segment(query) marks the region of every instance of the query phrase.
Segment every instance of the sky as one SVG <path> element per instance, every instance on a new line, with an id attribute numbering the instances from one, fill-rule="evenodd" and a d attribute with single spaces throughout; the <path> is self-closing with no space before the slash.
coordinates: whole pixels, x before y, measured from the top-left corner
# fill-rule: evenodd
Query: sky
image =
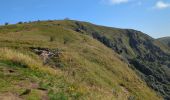
<path id="1" fill-rule="evenodd" d="M 170 0 L 0 0 L 0 24 L 4 24 L 6 22 L 13 24 L 22 21 L 48 20 L 58 20 L 66 18 L 77 20 L 85 21 L 100 25 L 111 26 L 109 27 L 126 28 L 135 29 L 143 32 L 155 38 L 170 36 Z"/>

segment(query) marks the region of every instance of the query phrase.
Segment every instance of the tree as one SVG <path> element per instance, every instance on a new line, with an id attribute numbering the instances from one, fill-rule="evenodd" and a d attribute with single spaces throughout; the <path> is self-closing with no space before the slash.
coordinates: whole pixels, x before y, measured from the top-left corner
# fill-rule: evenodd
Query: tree
<path id="1" fill-rule="evenodd" d="M 18 24 L 22 24 L 24 23 L 20 21 L 19 23 L 18 21 Z"/>
<path id="2" fill-rule="evenodd" d="M 37 22 L 41 22 L 41 20 L 37 20 Z"/>
<path id="3" fill-rule="evenodd" d="M 69 20 L 71 19 L 67 17 L 63 20 Z"/>
<path id="4" fill-rule="evenodd" d="M 8 21 L 7 23 L 6 21 L 5 25 L 9 25 Z"/>

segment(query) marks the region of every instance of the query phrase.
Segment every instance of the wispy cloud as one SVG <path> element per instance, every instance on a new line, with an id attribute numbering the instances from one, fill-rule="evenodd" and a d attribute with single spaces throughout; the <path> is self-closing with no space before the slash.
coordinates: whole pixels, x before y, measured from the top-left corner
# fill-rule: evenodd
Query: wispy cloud
<path id="1" fill-rule="evenodd" d="M 102 2 L 103 3 L 111 5 L 117 5 L 127 3 L 130 5 L 141 6 L 144 4 L 148 3 L 147 2 L 146 0 L 101 0 Z M 169 3 L 162 0 L 157 0 L 155 3 L 155 5 L 150 5 L 150 7 L 148 8 L 155 9 L 163 9 L 170 8 L 170 1 Z M 149 6 L 145 6 L 146 8 Z"/>
<path id="2" fill-rule="evenodd" d="M 165 9 L 170 7 L 170 3 L 167 3 L 162 1 L 158 1 L 155 6 L 154 8 L 159 9 Z"/>
<path id="3" fill-rule="evenodd" d="M 129 2 L 129 0 L 102 0 L 103 2 L 109 4 L 113 5 L 125 3 Z"/>
<path id="4" fill-rule="evenodd" d="M 130 0 L 110 0 L 111 4 L 117 4 L 126 3 Z"/>

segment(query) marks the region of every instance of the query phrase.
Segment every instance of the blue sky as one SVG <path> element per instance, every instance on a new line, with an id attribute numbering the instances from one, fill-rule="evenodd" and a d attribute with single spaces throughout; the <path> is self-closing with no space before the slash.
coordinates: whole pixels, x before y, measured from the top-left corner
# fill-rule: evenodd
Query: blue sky
<path id="1" fill-rule="evenodd" d="M 113 27 L 124 28 L 129 28 L 138 30 L 142 31 L 155 38 L 167 36 L 170 36 L 170 0 L 0 0 L 0 24 L 4 24 L 6 22 L 12 23 L 16 23 L 20 21 L 46 20 L 51 19 L 51 20 L 56 19 L 63 19 L 67 17 L 71 19 L 86 21 L 88 21 L 96 24 L 109 26 Z"/>

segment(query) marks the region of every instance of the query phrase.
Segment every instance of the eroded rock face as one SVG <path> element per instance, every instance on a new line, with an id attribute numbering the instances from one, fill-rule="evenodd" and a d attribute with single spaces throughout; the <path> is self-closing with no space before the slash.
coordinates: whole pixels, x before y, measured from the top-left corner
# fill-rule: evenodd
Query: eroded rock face
<path id="1" fill-rule="evenodd" d="M 170 99 L 170 90 L 169 86 L 170 81 L 169 80 L 169 76 L 170 70 L 166 70 L 170 68 L 169 66 L 170 62 L 170 55 L 164 52 L 158 47 L 153 43 L 153 39 L 143 35 L 142 33 L 134 31 L 131 31 L 127 30 L 127 34 L 129 38 L 129 42 L 131 49 L 132 47 L 133 52 L 135 52 L 136 56 L 137 57 L 128 59 L 131 65 L 132 65 L 138 70 L 145 80 L 149 86 L 160 93 L 168 100 Z M 118 53 L 120 52 L 115 49 L 113 50 L 117 51 Z M 124 49 L 120 47 L 122 46 L 119 47 L 122 49 Z M 152 77 L 152 79 L 149 78 Z M 125 55 L 124 57 L 126 57 Z"/>
<path id="2" fill-rule="evenodd" d="M 144 35 L 140 33 L 135 31 L 131 31 L 127 30 L 127 34 L 129 38 L 129 42 L 131 49 L 132 47 L 133 52 L 135 52 L 136 56 L 135 58 L 127 58 L 126 56 L 122 55 L 123 56 L 129 60 L 130 64 L 134 66 L 140 73 L 143 77 L 149 86 L 151 87 L 163 95 L 167 100 L 170 99 L 170 92 L 169 83 L 170 83 L 169 79 L 169 75 L 170 71 L 166 69 L 169 69 L 170 59 L 170 55 L 164 52 L 158 47 L 153 43 L 153 39 L 146 36 L 147 37 L 142 36 Z M 121 47 L 123 46 L 119 46 L 119 50 L 120 48 L 123 52 L 124 50 L 125 49 Z M 122 54 L 116 49 L 112 48 L 120 54 Z M 152 80 L 149 78 L 152 77 Z M 121 43 L 118 45 L 122 45 Z"/>

